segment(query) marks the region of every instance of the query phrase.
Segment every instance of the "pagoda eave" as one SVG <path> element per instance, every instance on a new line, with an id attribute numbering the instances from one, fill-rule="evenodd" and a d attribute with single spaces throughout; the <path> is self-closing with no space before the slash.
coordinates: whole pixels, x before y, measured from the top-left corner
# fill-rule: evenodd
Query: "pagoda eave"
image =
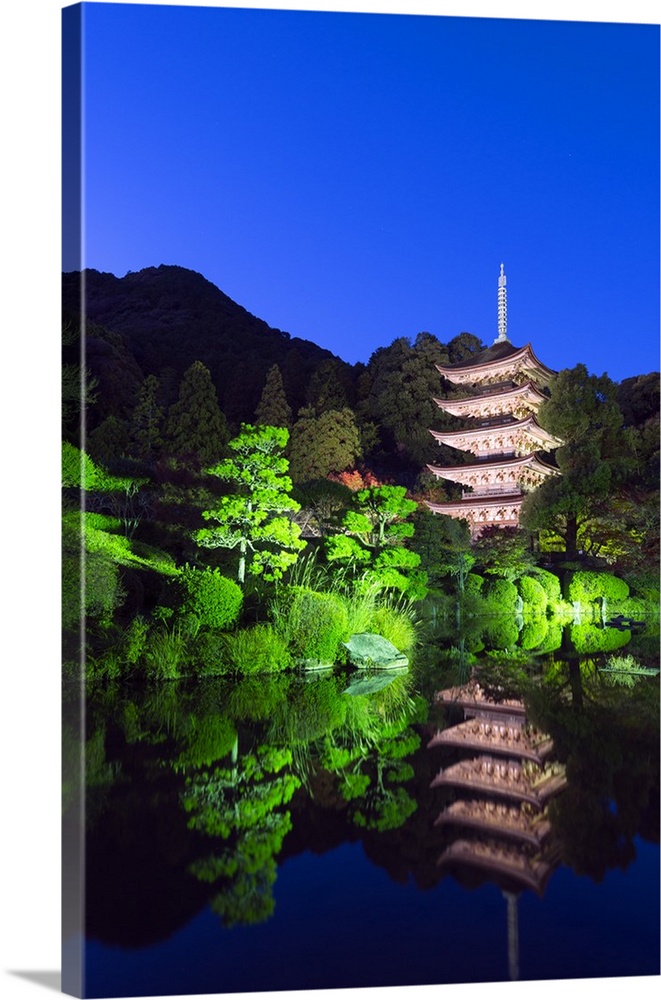
<path id="1" fill-rule="evenodd" d="M 510 380 L 515 376 L 523 375 L 528 382 L 534 380 L 537 385 L 546 385 L 557 373 L 538 360 L 529 342 L 521 348 L 516 348 L 511 345 L 508 351 L 504 345 L 495 345 L 476 355 L 467 362 L 444 366 L 437 363 L 436 368 L 443 377 L 454 384 L 478 384 L 487 382 L 494 383 Z"/>
<path id="2" fill-rule="evenodd" d="M 464 396 L 460 398 L 449 398 L 441 399 L 434 397 L 434 401 L 439 408 L 454 416 L 467 418 L 484 415 L 488 416 L 502 414 L 524 409 L 535 412 L 546 398 L 536 387 L 533 382 L 529 381 L 521 385 L 502 391 L 488 393 L 477 396 Z"/>

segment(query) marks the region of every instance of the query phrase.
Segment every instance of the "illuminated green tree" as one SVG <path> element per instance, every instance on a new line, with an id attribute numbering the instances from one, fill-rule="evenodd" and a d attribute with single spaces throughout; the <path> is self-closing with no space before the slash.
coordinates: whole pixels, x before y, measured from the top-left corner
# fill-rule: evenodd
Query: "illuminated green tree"
<path id="1" fill-rule="evenodd" d="M 409 517 L 417 508 L 416 502 L 407 499 L 405 486 L 378 486 L 358 491 L 354 496 L 354 506 L 344 516 L 341 527 L 343 533 L 325 539 L 326 554 L 329 561 L 358 570 L 369 570 L 369 578 L 384 587 L 399 590 L 418 600 L 426 593 L 426 576 L 419 568 L 421 559 L 418 554 L 405 546 L 405 541 L 413 536 L 415 528 Z"/>
<path id="2" fill-rule="evenodd" d="M 220 498 L 214 509 L 203 511 L 202 515 L 213 527 L 199 529 L 194 536 L 199 546 L 210 548 L 225 548 L 238 551 L 237 579 L 242 585 L 247 571 L 268 580 L 278 580 L 295 561 L 306 543 L 300 539 L 300 529 L 291 518 L 301 507 L 290 495 L 292 484 L 288 474 L 288 461 L 283 454 L 289 435 L 285 428 L 243 424 L 241 433 L 227 445 L 233 455 L 207 470 L 211 474 L 232 485 L 233 492 Z"/>

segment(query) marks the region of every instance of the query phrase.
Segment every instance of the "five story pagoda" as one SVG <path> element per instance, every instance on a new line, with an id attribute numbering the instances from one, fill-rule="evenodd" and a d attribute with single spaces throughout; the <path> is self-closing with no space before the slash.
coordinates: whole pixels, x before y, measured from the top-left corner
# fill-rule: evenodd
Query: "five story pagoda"
<path id="1" fill-rule="evenodd" d="M 507 335 L 507 303 L 506 278 L 502 262 L 498 284 L 498 334 L 492 346 L 467 359 L 451 364 L 436 366 L 442 376 L 467 392 L 459 398 L 434 400 L 439 408 L 466 421 L 465 428 L 453 431 L 429 431 L 438 442 L 473 454 L 476 460 L 465 464 L 443 467 L 428 465 L 429 470 L 439 478 L 461 484 L 465 488 L 461 499 L 442 503 L 427 503 L 431 511 L 467 521 L 474 539 L 485 526 L 518 527 L 521 504 L 526 493 L 536 488 L 547 476 L 559 474 L 557 469 L 545 461 L 539 454 L 559 447 L 563 443 L 537 424 L 536 413 L 546 397 L 543 392 L 555 372 L 540 362 L 529 343 L 522 347 L 513 346 Z"/>

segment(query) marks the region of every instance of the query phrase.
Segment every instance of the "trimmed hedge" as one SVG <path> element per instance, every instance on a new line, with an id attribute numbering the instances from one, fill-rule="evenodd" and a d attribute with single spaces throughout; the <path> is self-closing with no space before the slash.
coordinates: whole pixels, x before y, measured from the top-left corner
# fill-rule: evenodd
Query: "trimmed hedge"
<path id="1" fill-rule="evenodd" d="M 505 650 L 515 646 L 519 638 L 519 632 L 514 619 L 509 617 L 500 617 L 489 620 L 486 624 L 483 635 L 485 648 L 495 650 Z M 505 583 L 510 581 L 501 580 L 500 582 Z"/>
<path id="2" fill-rule="evenodd" d="M 489 604 L 496 607 L 499 613 L 506 614 L 510 613 L 514 614 L 518 595 L 517 587 L 511 582 L 505 579 L 498 578 L 489 582 L 484 595 Z"/>
<path id="3" fill-rule="evenodd" d="M 527 608 L 534 614 L 541 615 L 545 612 L 547 604 L 547 595 L 545 589 L 539 581 L 532 577 L 528 576 L 524 576 L 518 580 L 518 590 Z"/>
<path id="4" fill-rule="evenodd" d="M 536 649 L 542 645 L 548 634 L 548 623 L 546 619 L 542 617 L 536 617 L 525 622 L 519 635 L 519 646 L 525 650 L 531 650 Z"/>
<path id="5" fill-rule="evenodd" d="M 560 579 L 556 575 L 549 571 L 541 568 L 536 568 L 532 570 L 535 578 L 543 588 L 547 596 L 549 602 L 557 603 L 562 601 L 562 592 Z"/>
<path id="6" fill-rule="evenodd" d="M 198 619 L 201 626 L 217 629 L 223 629 L 234 624 L 239 618 L 243 602 L 243 592 L 237 583 L 221 574 L 219 570 L 207 567 L 202 570 L 187 565 L 180 574 L 179 583 L 183 596 L 181 611 L 193 615 Z"/>
<path id="7" fill-rule="evenodd" d="M 579 571 L 571 574 L 567 584 L 567 596 L 569 600 L 590 603 L 603 598 L 608 602 L 615 603 L 626 600 L 629 594 L 629 588 L 627 583 L 607 572 L 593 571 Z"/>

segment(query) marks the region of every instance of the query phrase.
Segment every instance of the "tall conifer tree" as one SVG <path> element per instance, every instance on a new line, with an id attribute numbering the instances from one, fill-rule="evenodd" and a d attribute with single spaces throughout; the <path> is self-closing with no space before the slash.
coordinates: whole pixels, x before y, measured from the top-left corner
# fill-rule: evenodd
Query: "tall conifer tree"
<path id="1" fill-rule="evenodd" d="M 155 458 L 163 446 L 163 439 L 162 435 L 164 414 L 162 408 L 157 401 L 157 397 L 160 387 L 160 383 L 157 377 L 150 374 L 144 381 L 140 389 L 137 404 L 131 417 L 129 428 L 129 451 L 131 455 L 144 461 Z"/>
<path id="2" fill-rule="evenodd" d="M 196 361 L 185 371 L 179 390 L 179 399 L 169 410 L 166 432 L 167 444 L 172 453 L 183 459 L 192 458 L 204 466 L 218 460 L 223 451 L 229 437 L 226 420 L 219 406 L 216 390 L 209 371 L 202 362 Z"/>
<path id="3" fill-rule="evenodd" d="M 278 365 L 274 364 L 268 372 L 266 380 L 255 415 L 257 424 L 262 425 L 291 428 L 292 420 L 292 412 L 287 400 L 281 371 Z"/>

